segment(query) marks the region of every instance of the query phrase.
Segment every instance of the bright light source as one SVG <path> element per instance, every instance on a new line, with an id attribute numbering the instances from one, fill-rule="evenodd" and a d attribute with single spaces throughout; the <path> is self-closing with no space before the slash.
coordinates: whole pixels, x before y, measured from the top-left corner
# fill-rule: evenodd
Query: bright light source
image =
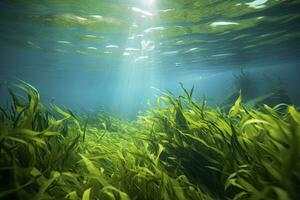
<path id="1" fill-rule="evenodd" d="M 155 0 L 143 0 L 143 4 L 147 6 L 152 6 L 154 4 Z"/>

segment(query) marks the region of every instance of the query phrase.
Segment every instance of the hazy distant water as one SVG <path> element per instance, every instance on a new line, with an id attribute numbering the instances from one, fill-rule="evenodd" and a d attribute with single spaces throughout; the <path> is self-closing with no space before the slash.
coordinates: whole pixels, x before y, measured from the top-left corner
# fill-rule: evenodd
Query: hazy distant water
<path id="1" fill-rule="evenodd" d="M 231 81 L 233 74 L 238 73 L 241 68 L 258 75 L 269 74 L 274 78 L 281 78 L 293 99 L 299 101 L 299 95 L 296 87 L 299 83 L 300 29 L 300 1 L 269 0 L 229 1 L 172 0 L 154 1 L 98 0 L 88 1 L 32 0 L 28 1 L 14 0 L 1 0 L 0 8 L 0 81 L 22 79 L 31 83 L 37 87 L 46 101 L 54 100 L 58 103 L 78 109 L 91 109 L 102 106 L 115 112 L 133 115 L 145 106 L 147 99 L 155 97 L 158 93 L 154 88 L 167 89 L 178 92 L 178 81 L 182 82 L 188 87 L 195 84 L 197 89 L 196 94 L 200 97 L 205 93 L 212 102 L 216 102 L 226 96 L 232 85 Z M 269 83 L 258 82 L 256 87 L 262 87 Z"/>

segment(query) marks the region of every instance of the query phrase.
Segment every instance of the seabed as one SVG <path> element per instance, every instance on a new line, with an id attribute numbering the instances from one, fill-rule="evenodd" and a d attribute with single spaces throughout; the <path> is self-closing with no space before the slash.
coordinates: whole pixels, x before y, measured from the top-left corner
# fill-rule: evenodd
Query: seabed
<path id="1" fill-rule="evenodd" d="M 72 111 L 55 105 L 46 106 L 41 102 L 38 91 L 30 83 L 10 84 L 11 106 L 7 108 L 1 107 L 0 113 L 0 199 L 54 199 L 87 200 L 91 199 L 142 200 L 186 200 L 235 199 L 279 199 L 283 200 L 300 198 L 300 113 L 293 105 L 281 104 L 271 107 L 265 104 L 254 107 L 244 103 L 241 94 L 228 110 L 207 105 L 205 100 L 197 101 L 193 98 L 193 89 L 189 91 L 182 87 L 182 95 L 177 97 L 169 93 L 163 93 L 146 113 L 142 114 L 134 121 L 121 120 L 104 113 L 75 115 Z"/>

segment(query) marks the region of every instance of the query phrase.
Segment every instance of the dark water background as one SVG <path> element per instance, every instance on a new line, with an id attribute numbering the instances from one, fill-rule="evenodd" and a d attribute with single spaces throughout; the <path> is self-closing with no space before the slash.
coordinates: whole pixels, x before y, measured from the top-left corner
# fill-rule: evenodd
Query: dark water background
<path id="1" fill-rule="evenodd" d="M 265 94 L 277 88 L 284 88 L 294 104 L 300 105 L 299 85 L 300 65 L 300 1 L 292 0 L 271 0 L 227 1 L 211 0 L 207 1 L 193 0 L 130 1 L 110 0 L 87 1 L 33 0 L 26 1 L 16 0 L 0 0 L 0 82 L 23 80 L 32 84 L 40 91 L 43 101 L 48 103 L 54 100 L 59 105 L 63 105 L 77 111 L 90 111 L 102 108 L 124 117 L 135 117 L 138 111 L 147 109 L 147 99 L 154 99 L 159 93 L 156 88 L 163 91 L 169 90 L 177 94 L 181 93 L 179 81 L 189 88 L 195 85 L 195 98 L 201 98 L 204 94 L 211 105 L 217 105 L 233 92 L 235 77 L 243 71 L 251 76 L 252 89 L 257 96 Z M 5 105 L 7 101 L 6 89 L 1 87 L 1 103 Z"/>

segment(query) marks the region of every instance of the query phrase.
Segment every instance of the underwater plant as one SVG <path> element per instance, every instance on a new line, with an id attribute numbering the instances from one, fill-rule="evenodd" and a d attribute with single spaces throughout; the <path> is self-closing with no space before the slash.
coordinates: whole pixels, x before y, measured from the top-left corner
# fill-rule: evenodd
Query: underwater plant
<path id="1" fill-rule="evenodd" d="M 183 95 L 177 97 L 170 93 L 165 93 L 157 99 L 155 107 L 151 107 L 147 113 L 139 116 L 138 120 L 130 122 L 116 119 L 104 113 L 91 116 L 85 115 L 75 116 L 73 112 L 59 107 L 53 104 L 50 108 L 41 103 L 38 91 L 28 83 L 10 85 L 11 108 L 0 108 L 0 199 L 68 199 L 72 200 L 107 199 L 127 200 L 131 199 L 144 200 L 177 200 L 248 199 L 299 199 L 300 173 L 300 113 L 294 105 L 280 104 L 274 107 L 263 105 L 258 108 L 247 108 L 243 103 L 241 94 L 227 113 L 218 108 L 207 107 L 205 100 L 197 101 L 193 98 L 193 88 L 190 92 L 182 86 Z M 15 92 L 20 89 L 26 94 Z"/>
<path id="2" fill-rule="evenodd" d="M 239 92 L 237 91 L 242 91 L 243 98 L 246 100 L 256 97 L 258 92 L 255 86 L 255 80 L 253 76 L 250 73 L 246 72 L 242 69 L 241 69 L 240 73 L 236 75 L 234 75 L 233 86 L 234 91 Z"/>
<path id="3" fill-rule="evenodd" d="M 278 79 L 274 80 L 274 79 L 265 74 L 261 77 L 254 77 L 252 74 L 241 69 L 241 73 L 234 75 L 233 82 L 232 92 L 226 97 L 224 101 L 220 103 L 220 106 L 223 111 L 228 112 L 232 105 L 240 95 L 243 96 L 244 105 L 250 108 L 258 108 L 263 105 L 266 104 L 273 107 L 279 104 L 283 103 L 291 105 L 292 103 L 291 99 L 282 80 Z M 257 87 L 258 84 L 260 87 Z M 262 85 L 265 87 L 261 87 Z"/>

